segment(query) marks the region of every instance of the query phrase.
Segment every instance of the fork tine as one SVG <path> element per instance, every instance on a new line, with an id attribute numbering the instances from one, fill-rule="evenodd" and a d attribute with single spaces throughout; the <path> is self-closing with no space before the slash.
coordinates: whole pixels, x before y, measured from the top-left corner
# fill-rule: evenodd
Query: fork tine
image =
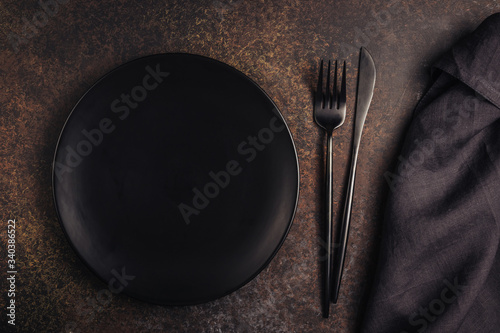
<path id="1" fill-rule="evenodd" d="M 341 89 L 339 98 L 338 107 L 341 108 L 345 106 L 346 100 L 346 63 L 344 60 L 343 64 L 343 68 L 341 85 Z"/>
<path id="2" fill-rule="evenodd" d="M 331 91 L 330 80 L 331 66 L 331 62 L 329 59 L 328 64 L 327 72 L 326 87 L 325 102 L 324 107 L 328 109 L 329 107 L 330 109 L 333 102 L 331 98 Z"/>
<path id="3" fill-rule="evenodd" d="M 316 92 L 315 103 L 315 108 L 322 108 L 324 103 L 323 86 L 323 60 L 321 60 L 320 65 L 319 75 L 317 88 Z"/>
<path id="4" fill-rule="evenodd" d="M 337 74 L 337 60 L 335 60 L 334 82 L 333 91 L 331 108 L 336 108 L 338 107 L 337 94 L 338 93 L 337 88 L 337 79 L 338 81 Z"/>

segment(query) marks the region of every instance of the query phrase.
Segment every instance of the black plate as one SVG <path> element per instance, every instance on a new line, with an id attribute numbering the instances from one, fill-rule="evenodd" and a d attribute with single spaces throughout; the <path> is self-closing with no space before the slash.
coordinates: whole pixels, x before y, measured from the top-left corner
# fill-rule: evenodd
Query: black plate
<path id="1" fill-rule="evenodd" d="M 255 83 L 234 68 L 206 57 L 184 54 L 163 54 L 141 58 L 121 66 L 100 79 L 78 102 L 65 124 L 56 150 L 53 173 L 54 197 L 61 223 L 74 249 L 92 271 L 107 283 L 111 292 L 124 292 L 134 297 L 155 303 L 176 305 L 200 303 L 218 298 L 239 288 L 256 276 L 271 260 L 283 242 L 292 222 L 298 198 L 299 178 L 297 156 L 289 130 L 274 103 Z"/>

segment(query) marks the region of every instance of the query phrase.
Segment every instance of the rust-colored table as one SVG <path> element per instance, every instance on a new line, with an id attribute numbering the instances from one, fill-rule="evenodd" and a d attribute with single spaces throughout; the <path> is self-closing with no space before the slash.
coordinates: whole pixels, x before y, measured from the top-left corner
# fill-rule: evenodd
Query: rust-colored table
<path id="1" fill-rule="evenodd" d="M 179 1 L 103 1 L 4 1 L 1 6 L 0 92 L 1 272 L 1 330 L 13 328 L 7 324 L 6 308 L 12 297 L 8 297 L 7 269 L 8 219 L 16 220 L 16 328 L 21 332 L 358 332 L 375 267 L 385 198 L 390 189 L 383 175 L 393 167 L 413 109 L 429 82 L 429 69 L 436 58 L 489 15 L 500 10 L 500 1 L 480 0 L 472 2 L 442 1 L 300 1 L 296 0 L 252 1 L 235 0 Z M 270 265 L 256 278 L 238 291 L 210 303 L 188 307 L 167 307 L 148 304 L 123 295 L 106 293 L 107 286 L 90 273 L 71 249 L 56 218 L 51 189 L 51 164 L 58 135 L 73 106 L 94 81 L 118 65 L 141 56 L 164 52 L 185 52 L 205 55 L 230 64 L 257 82 L 277 104 L 289 124 L 297 147 L 301 171 L 300 199 L 295 220 L 285 243 Z M 321 318 L 321 262 L 322 245 L 323 133 L 312 120 L 312 97 L 320 58 L 346 59 L 348 66 L 348 116 L 345 124 L 334 133 L 334 209 L 337 226 L 341 212 L 352 130 L 359 46 L 366 46 L 374 57 L 378 72 L 375 94 L 366 122 L 360 153 L 350 236 L 342 287 L 338 304 L 332 306 L 330 319 Z"/>

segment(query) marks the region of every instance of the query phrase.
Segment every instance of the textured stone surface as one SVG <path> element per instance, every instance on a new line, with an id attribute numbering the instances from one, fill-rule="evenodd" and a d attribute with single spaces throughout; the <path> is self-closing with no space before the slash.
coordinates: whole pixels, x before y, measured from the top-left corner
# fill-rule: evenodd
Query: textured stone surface
<path id="1" fill-rule="evenodd" d="M 428 83 L 428 70 L 435 58 L 490 14 L 500 10 L 499 1 L 458 2 L 449 0 L 433 1 L 300 1 L 296 0 L 252 1 L 194 1 L 165 0 L 161 1 L 70 1 L 62 5 L 44 21 L 38 1 L 4 1 L 0 6 L 0 104 L 1 262 L 0 281 L 1 331 L 5 327 L 6 285 L 5 259 L 7 219 L 17 220 L 17 325 L 22 332 L 357 332 L 374 270 L 385 195 L 389 189 L 382 175 L 396 162 L 401 141 L 413 109 Z M 274 260 L 256 279 L 230 295 L 210 303 L 189 307 L 166 307 L 147 304 L 122 295 L 115 295 L 103 306 L 98 303 L 99 291 L 107 287 L 86 269 L 73 252 L 58 223 L 52 200 L 51 183 L 51 162 L 59 133 L 74 104 L 97 79 L 121 63 L 146 55 L 164 52 L 187 52 L 208 56 L 232 65 L 256 81 L 275 101 L 289 124 L 297 146 L 301 171 L 301 191 L 297 214 L 288 238 Z M 375 94 L 367 119 L 360 154 L 350 237 L 339 303 L 332 306 L 330 319 L 321 318 L 320 289 L 322 211 L 323 134 L 312 120 L 312 93 L 321 57 L 346 59 L 348 66 L 348 119 L 334 135 L 335 201 L 336 222 L 340 215 L 351 140 L 358 57 L 357 47 L 365 45 L 374 57 L 378 72 Z M 35 14 L 39 27 L 28 28 Z M 25 38 L 17 46 L 13 34 Z"/>

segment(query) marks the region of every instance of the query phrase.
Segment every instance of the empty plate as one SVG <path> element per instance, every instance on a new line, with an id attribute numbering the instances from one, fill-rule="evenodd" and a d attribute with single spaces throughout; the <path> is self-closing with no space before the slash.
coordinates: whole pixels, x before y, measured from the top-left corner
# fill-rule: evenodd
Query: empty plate
<path id="1" fill-rule="evenodd" d="M 61 224 L 73 248 L 90 269 L 107 284 L 111 292 L 121 292 L 146 301 L 162 304 L 181 305 L 201 303 L 223 296 L 239 288 L 256 276 L 270 261 L 283 243 L 292 222 L 298 198 L 299 178 L 297 155 L 288 127 L 274 103 L 252 80 L 230 66 L 209 58 L 186 54 L 160 54 L 137 59 L 121 66 L 104 76 L 80 99 L 67 120 L 57 146 L 53 168 L 53 183 L 55 202 Z"/>

